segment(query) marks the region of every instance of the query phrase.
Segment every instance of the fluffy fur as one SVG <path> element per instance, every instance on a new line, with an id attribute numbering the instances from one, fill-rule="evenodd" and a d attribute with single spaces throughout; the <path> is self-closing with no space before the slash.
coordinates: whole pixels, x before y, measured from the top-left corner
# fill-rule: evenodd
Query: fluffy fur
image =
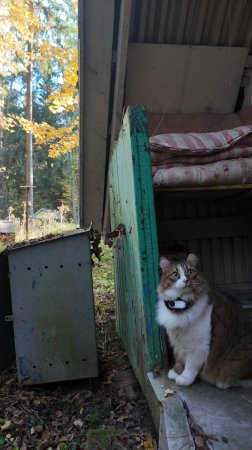
<path id="1" fill-rule="evenodd" d="M 205 278 L 197 269 L 198 257 L 190 253 L 186 260 L 169 260 L 161 257 L 160 264 L 162 271 L 162 276 L 158 289 L 157 320 L 159 324 L 165 327 L 174 352 L 175 360 L 174 367 L 168 371 L 168 378 L 175 381 L 179 386 L 188 386 L 192 384 L 198 375 L 207 381 L 221 388 L 228 388 L 232 386 L 244 386 L 252 387 L 252 325 L 245 311 L 232 299 L 210 288 Z M 186 306 L 185 310 L 176 310 L 176 303 L 179 299 L 180 306 L 183 299 Z M 174 310 L 170 308 L 171 301 L 175 306 Z"/>

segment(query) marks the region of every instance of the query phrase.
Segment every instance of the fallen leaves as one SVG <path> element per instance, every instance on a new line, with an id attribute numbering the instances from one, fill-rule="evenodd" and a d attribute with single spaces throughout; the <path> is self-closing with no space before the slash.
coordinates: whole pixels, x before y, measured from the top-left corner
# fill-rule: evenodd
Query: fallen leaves
<path id="1" fill-rule="evenodd" d="M 149 438 L 143 441 L 143 448 L 146 450 L 155 450 L 157 448 L 155 442 L 150 438 Z"/>
<path id="2" fill-rule="evenodd" d="M 168 388 L 166 389 L 165 390 L 165 394 L 164 392 L 165 397 L 173 396 L 176 392 L 177 391 L 173 388 Z"/>
<path id="3" fill-rule="evenodd" d="M 10 428 L 12 424 L 13 423 L 9 420 L 6 420 L 4 424 L 0 427 L 1 430 L 4 431 Z"/>
<path id="4" fill-rule="evenodd" d="M 78 419 L 74 421 L 74 426 L 77 427 L 82 428 L 83 426 L 83 421 L 80 419 Z"/>

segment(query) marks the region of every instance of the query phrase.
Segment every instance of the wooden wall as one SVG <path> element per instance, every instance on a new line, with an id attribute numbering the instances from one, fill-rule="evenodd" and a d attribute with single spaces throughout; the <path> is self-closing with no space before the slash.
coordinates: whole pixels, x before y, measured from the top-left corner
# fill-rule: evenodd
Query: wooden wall
<path id="1" fill-rule="evenodd" d="M 125 105 L 132 105 L 137 104 L 144 105 L 150 111 L 154 113 L 230 113 L 234 111 L 248 51 L 248 48 L 228 47 L 147 44 L 132 43 L 129 45 L 126 84 L 126 96 Z"/>
<path id="2" fill-rule="evenodd" d="M 209 280 L 220 286 L 242 292 L 242 298 L 252 300 L 252 208 L 250 191 L 213 191 L 194 192 L 190 191 L 182 193 L 161 192 L 155 194 L 157 224 L 160 253 L 166 254 L 194 252 L 201 258 L 201 268 Z"/>

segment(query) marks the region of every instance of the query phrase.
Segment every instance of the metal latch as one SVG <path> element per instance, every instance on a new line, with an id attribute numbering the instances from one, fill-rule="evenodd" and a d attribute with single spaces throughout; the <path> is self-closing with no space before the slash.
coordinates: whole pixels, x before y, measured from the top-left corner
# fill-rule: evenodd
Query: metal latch
<path id="1" fill-rule="evenodd" d="M 15 316 L 13 315 L 6 315 L 4 318 L 4 319 L 6 322 L 10 322 L 14 320 Z"/>
<path id="2" fill-rule="evenodd" d="M 125 226 L 124 224 L 119 224 L 112 232 L 108 233 L 107 234 L 106 236 L 108 240 L 108 246 L 111 247 L 113 247 L 112 246 L 118 250 L 122 249 L 121 248 L 121 246 L 119 242 L 119 239 L 126 235 L 126 231 Z"/>

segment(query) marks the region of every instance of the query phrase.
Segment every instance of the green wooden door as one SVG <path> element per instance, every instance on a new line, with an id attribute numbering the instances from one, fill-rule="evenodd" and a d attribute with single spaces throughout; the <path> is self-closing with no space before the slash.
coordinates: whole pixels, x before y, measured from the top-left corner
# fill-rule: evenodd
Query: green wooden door
<path id="1" fill-rule="evenodd" d="M 162 339 L 155 319 L 156 311 L 156 290 L 159 278 L 158 273 L 158 251 L 152 179 L 148 136 L 147 131 L 147 120 L 144 108 L 137 106 L 128 107 L 118 141 L 110 162 L 109 179 L 111 223 L 112 230 L 120 224 L 125 225 L 126 234 L 118 239 L 118 245 L 114 249 L 116 295 L 117 307 L 117 326 L 135 372 L 144 389 L 146 381 L 146 373 L 156 367 L 161 367 Z"/>

